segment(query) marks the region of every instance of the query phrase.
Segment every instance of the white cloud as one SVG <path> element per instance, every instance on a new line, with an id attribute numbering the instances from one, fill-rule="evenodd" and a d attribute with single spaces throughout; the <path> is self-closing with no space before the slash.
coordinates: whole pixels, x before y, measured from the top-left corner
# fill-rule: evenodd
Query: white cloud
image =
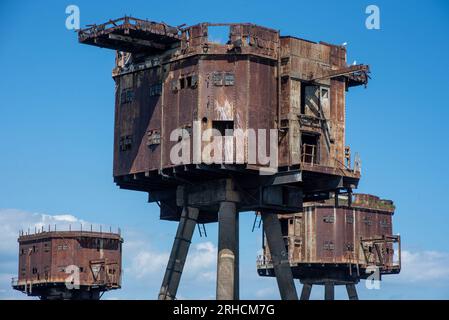
<path id="1" fill-rule="evenodd" d="M 127 269 L 127 276 L 133 276 L 139 279 L 143 278 L 154 273 L 160 273 L 166 265 L 169 257 L 169 254 L 165 252 L 160 253 L 152 251 L 140 251 L 132 260 L 132 264 L 131 268 Z"/>
<path id="2" fill-rule="evenodd" d="M 449 280 L 449 253 L 436 251 L 423 251 L 413 252 L 406 250 L 402 250 L 402 263 L 401 273 L 396 277 L 397 281 L 413 283 L 422 282 L 426 282 L 426 283 L 434 281 L 440 282 Z"/>
<path id="3" fill-rule="evenodd" d="M 52 215 L 37 213 L 33 213 L 21 210 L 13 209 L 0 209 L 0 253 L 6 254 L 11 254 L 15 253 L 18 247 L 17 240 L 20 231 L 28 232 L 28 230 L 32 233 L 43 228 L 47 230 L 49 226 L 54 230 L 55 223 L 58 230 L 68 230 L 70 224 L 74 228 L 79 228 L 82 223 L 87 225 L 87 222 L 79 219 L 72 215 L 66 214 Z"/>
<path id="4" fill-rule="evenodd" d="M 201 280 L 211 281 L 215 279 L 215 269 L 217 249 L 212 242 L 203 242 L 191 245 L 183 272 L 183 279 L 189 279 L 193 278 Z M 140 279 L 155 276 L 165 272 L 165 270 L 169 257 L 169 251 L 163 251 L 159 252 L 152 249 L 140 249 L 133 256 L 131 266 L 127 271 L 127 276 L 132 276 Z M 144 242 L 136 241 L 128 245 L 132 251 L 139 247 L 145 247 Z"/>
<path id="5" fill-rule="evenodd" d="M 265 287 L 267 288 L 263 288 L 256 290 L 255 295 L 258 299 L 264 299 L 271 298 L 277 294 L 277 287 Z"/>
<path id="6" fill-rule="evenodd" d="M 215 269 L 217 257 L 217 248 L 211 241 L 191 245 L 190 251 L 186 261 L 185 270 L 185 274 L 192 277 L 199 277 L 204 280 L 211 279 L 215 279 Z"/>

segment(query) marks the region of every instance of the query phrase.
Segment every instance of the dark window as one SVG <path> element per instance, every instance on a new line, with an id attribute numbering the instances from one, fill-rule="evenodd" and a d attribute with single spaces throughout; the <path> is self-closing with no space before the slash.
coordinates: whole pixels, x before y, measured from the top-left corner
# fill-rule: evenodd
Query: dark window
<path id="1" fill-rule="evenodd" d="M 212 81 L 215 86 L 224 86 L 222 85 L 229 86 L 233 86 L 235 83 L 235 77 L 234 73 L 226 72 L 225 73 L 221 72 L 214 72 L 212 75 Z"/>
<path id="2" fill-rule="evenodd" d="M 302 158 L 302 162 L 312 164 L 319 164 L 319 135 L 317 134 L 313 134 L 303 133 L 301 136 L 301 146 Z"/>
<path id="3" fill-rule="evenodd" d="M 192 87 L 192 76 L 187 76 L 186 79 L 187 86 L 188 88 Z"/>
<path id="4" fill-rule="evenodd" d="M 331 241 L 325 241 L 324 244 L 323 249 L 326 250 L 334 250 L 335 248 L 334 243 Z"/>
<path id="5" fill-rule="evenodd" d="M 192 75 L 191 78 L 191 88 L 195 88 L 197 86 L 198 82 L 198 76 L 196 75 Z"/>
<path id="6" fill-rule="evenodd" d="M 121 97 L 120 98 L 121 104 L 124 104 L 132 102 L 134 97 L 134 93 L 132 89 L 123 89 L 121 93 Z"/>
<path id="7" fill-rule="evenodd" d="M 233 73 L 225 73 L 225 75 L 224 82 L 225 86 L 233 86 L 235 82 L 235 78 Z"/>
<path id="8" fill-rule="evenodd" d="M 389 224 L 387 219 L 382 219 L 380 222 L 380 226 L 385 228 L 390 226 L 389 225 Z"/>
<path id="9" fill-rule="evenodd" d="M 149 130 L 147 133 L 147 146 L 159 145 L 161 143 L 161 139 L 160 130 L 156 129 L 152 129 L 154 130 Z"/>
<path id="10" fill-rule="evenodd" d="M 162 93 L 162 84 L 160 83 L 158 83 L 151 86 L 150 87 L 150 96 L 160 96 Z"/>
<path id="11" fill-rule="evenodd" d="M 372 224 L 372 222 L 370 218 L 366 216 L 363 218 L 363 223 L 368 226 L 371 226 Z"/>
<path id="12" fill-rule="evenodd" d="M 234 121 L 231 121 L 222 120 L 218 121 L 212 121 L 212 127 L 220 132 L 221 136 L 227 136 L 225 135 L 231 136 L 233 135 L 234 123 Z"/>
<path id="13" fill-rule="evenodd" d="M 120 151 L 126 151 L 131 149 L 132 145 L 132 137 L 131 135 L 128 135 L 120 137 L 119 145 Z"/>
<path id="14" fill-rule="evenodd" d="M 191 88 L 196 88 L 198 83 L 198 76 L 196 75 L 191 75 L 184 77 L 177 79 L 179 80 L 173 80 L 176 82 L 172 82 L 172 89 L 173 91 L 177 91 L 182 89 Z"/>
<path id="15" fill-rule="evenodd" d="M 172 80 L 171 85 L 171 90 L 176 92 L 177 91 L 179 90 L 179 81 L 175 79 L 176 80 Z"/>
<path id="16" fill-rule="evenodd" d="M 349 224 L 353 224 L 353 216 L 349 214 L 347 215 L 346 216 L 346 222 Z"/>
<path id="17" fill-rule="evenodd" d="M 212 76 L 212 81 L 215 86 L 222 86 L 223 84 L 223 74 L 220 72 L 214 72 Z"/>

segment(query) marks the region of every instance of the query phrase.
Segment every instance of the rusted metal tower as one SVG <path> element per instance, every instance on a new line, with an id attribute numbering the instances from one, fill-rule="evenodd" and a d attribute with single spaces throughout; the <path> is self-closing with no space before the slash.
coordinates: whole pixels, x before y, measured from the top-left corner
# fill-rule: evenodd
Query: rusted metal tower
<path id="1" fill-rule="evenodd" d="M 32 234 L 22 232 L 18 239 L 19 245 L 19 261 L 18 278 L 12 278 L 12 287 L 31 296 L 37 296 L 44 300 L 55 299 L 77 299 L 98 300 L 105 291 L 121 288 L 121 279 L 122 239 L 120 234 L 89 231 L 45 231 L 41 229 Z"/>
<path id="2" fill-rule="evenodd" d="M 195 226 L 199 223 L 219 222 L 217 273 L 217 299 L 239 299 L 238 213 L 245 211 L 261 211 L 267 240 L 271 249 L 275 275 L 283 299 L 298 299 L 289 263 L 282 254 L 285 250 L 278 213 L 290 214 L 302 211 L 303 203 L 328 198 L 331 193 L 351 193 L 361 176 L 357 166 L 351 168 L 349 148 L 345 146 L 345 92 L 349 87 L 367 84 L 368 65 L 347 66 L 345 47 L 321 42 L 317 43 L 288 36 L 281 36 L 279 31 L 248 23 L 226 24 L 201 23 L 193 26 L 173 27 L 163 23 L 124 17 L 78 31 L 80 43 L 116 50 L 116 64 L 112 74 L 115 84 L 114 179 L 119 188 L 148 192 L 150 201 L 160 204 L 160 219 L 180 221 L 159 297 L 174 300 Z M 212 32 L 218 28 L 226 28 L 225 41 L 218 43 Z M 254 156 L 254 150 L 271 150 L 260 155 Z M 259 132 L 264 132 L 269 139 L 264 139 Z"/>
<path id="3" fill-rule="evenodd" d="M 304 204 L 304 211 L 293 215 L 279 215 L 283 237 L 286 244 L 286 250 L 294 279 L 299 279 L 303 286 L 301 299 L 308 300 L 313 285 L 325 285 L 325 299 L 334 300 L 334 285 L 345 285 L 348 293 L 349 299 L 354 300 L 358 299 L 355 285 L 362 279 L 380 281 L 382 275 L 395 274 L 400 272 L 401 264 L 400 235 L 393 235 L 392 219 L 395 209 L 392 201 L 384 200 L 372 195 L 362 194 L 354 194 L 353 199 L 346 196 L 340 196 L 324 201 Z M 263 236 L 263 254 L 257 259 L 257 268 L 260 276 L 274 276 L 274 269 L 269 247 Z"/>

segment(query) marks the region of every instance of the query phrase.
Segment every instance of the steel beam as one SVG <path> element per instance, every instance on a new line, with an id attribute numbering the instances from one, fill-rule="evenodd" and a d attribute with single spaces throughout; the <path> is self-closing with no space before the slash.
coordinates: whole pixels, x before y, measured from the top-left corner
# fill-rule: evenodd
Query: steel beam
<path id="1" fill-rule="evenodd" d="M 296 290 L 292 273 L 288 257 L 288 253 L 285 246 L 281 230 L 281 226 L 277 215 L 273 213 L 262 213 L 263 227 L 267 238 L 267 242 L 270 249 L 271 257 L 273 262 L 273 266 L 279 289 L 282 300 L 298 300 L 298 296 Z"/>
<path id="2" fill-rule="evenodd" d="M 308 284 L 306 283 L 304 284 L 303 285 L 302 291 L 301 293 L 300 300 L 309 300 L 312 288 L 312 284 Z"/>
<path id="3" fill-rule="evenodd" d="M 216 299 L 219 300 L 239 300 L 239 268 L 238 263 L 239 259 L 238 254 L 238 215 L 235 202 L 223 201 L 220 205 L 218 216 L 218 244 L 217 267 L 217 276 Z"/>
<path id="4" fill-rule="evenodd" d="M 358 300 L 358 296 L 357 291 L 355 285 L 356 284 L 346 284 L 346 289 L 348 294 L 349 300 Z"/>
<path id="5" fill-rule="evenodd" d="M 326 282 L 325 285 L 325 300 L 333 300 L 335 299 L 334 294 L 334 283 L 332 282 Z"/>
<path id="6" fill-rule="evenodd" d="M 182 213 L 168 263 L 159 295 L 159 300 L 171 300 L 175 299 L 181 276 L 187 256 L 191 241 L 197 222 L 199 211 L 197 208 L 187 207 L 183 207 Z"/>

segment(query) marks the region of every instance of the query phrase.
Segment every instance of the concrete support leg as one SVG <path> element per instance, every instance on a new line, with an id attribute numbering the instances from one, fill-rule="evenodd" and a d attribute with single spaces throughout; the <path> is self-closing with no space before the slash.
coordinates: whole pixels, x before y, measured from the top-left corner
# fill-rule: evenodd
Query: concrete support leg
<path id="1" fill-rule="evenodd" d="M 273 263 L 274 270 L 278 285 L 281 297 L 284 300 L 298 300 L 298 296 L 296 290 L 292 273 L 288 257 L 288 253 L 285 246 L 281 230 L 281 226 L 277 215 L 272 213 L 262 213 L 263 225 L 271 255 Z"/>
<path id="2" fill-rule="evenodd" d="M 334 283 L 330 282 L 326 282 L 325 285 L 325 300 L 333 300 L 335 299 L 334 294 Z"/>
<path id="3" fill-rule="evenodd" d="M 238 214 L 236 210 L 236 205 L 234 202 L 222 201 L 220 205 L 218 216 L 218 246 L 217 269 L 217 277 L 216 300 L 238 300 L 239 298 L 238 259 Z"/>
<path id="4" fill-rule="evenodd" d="M 199 212 L 198 208 L 184 207 L 182 213 L 168 263 L 159 295 L 159 300 L 171 300 L 175 299 L 181 276 L 192 238 L 196 225 Z"/>
<path id="5" fill-rule="evenodd" d="M 306 283 L 304 284 L 303 285 L 302 291 L 301 293 L 300 300 L 309 300 L 312 288 L 312 284 L 308 284 Z"/>
<path id="6" fill-rule="evenodd" d="M 358 300 L 358 296 L 357 291 L 355 285 L 356 284 L 346 284 L 346 289 L 348 294 L 349 300 Z"/>

